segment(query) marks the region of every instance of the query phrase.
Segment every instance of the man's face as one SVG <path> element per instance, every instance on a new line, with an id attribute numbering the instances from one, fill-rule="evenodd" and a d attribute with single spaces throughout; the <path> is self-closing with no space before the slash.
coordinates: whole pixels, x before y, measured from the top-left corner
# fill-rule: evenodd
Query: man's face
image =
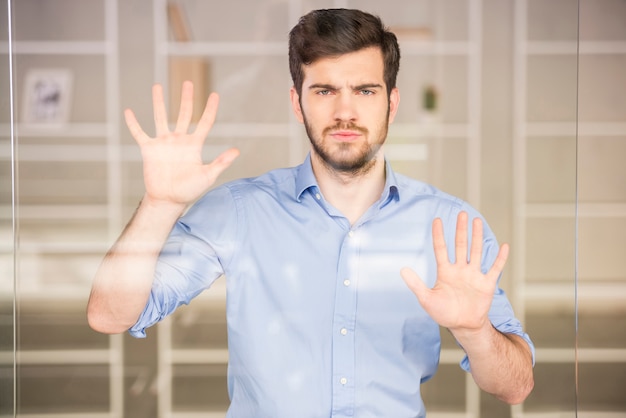
<path id="1" fill-rule="evenodd" d="M 384 68 L 382 54 L 379 48 L 372 47 L 336 57 L 321 59 L 305 67 L 301 96 L 292 87 L 291 96 L 295 114 L 304 125 L 312 145 L 312 153 L 317 155 L 329 169 L 348 174 L 358 174 L 366 171 L 374 164 L 377 154 L 386 138 L 389 123 L 393 121 L 399 100 L 399 92 L 394 88 L 388 98 L 384 77 Z"/>

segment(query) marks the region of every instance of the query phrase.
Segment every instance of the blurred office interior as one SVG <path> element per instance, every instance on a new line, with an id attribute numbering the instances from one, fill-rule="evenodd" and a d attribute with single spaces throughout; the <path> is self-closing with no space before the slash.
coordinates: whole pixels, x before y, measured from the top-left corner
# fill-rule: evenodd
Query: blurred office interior
<path id="1" fill-rule="evenodd" d="M 3 0 L 0 9 L 0 237 L 0 417 L 165 418 L 223 417 L 228 404 L 226 385 L 227 352 L 224 279 L 138 340 L 125 335 L 101 336 L 86 326 L 85 307 L 95 269 L 132 214 L 144 190 L 138 148 L 123 123 L 122 109 L 133 108 L 142 124 L 151 130 L 151 85 L 162 82 L 174 107 L 182 79 L 193 79 L 201 103 L 211 90 L 221 94 L 218 118 L 204 148 L 207 161 L 231 145 L 241 149 L 241 156 L 219 181 L 253 176 L 274 168 L 299 164 L 308 151 L 308 139 L 290 111 L 286 35 L 301 15 L 315 8 L 339 7 L 358 8 L 377 14 L 397 33 L 403 57 L 398 82 L 402 103 L 385 145 L 388 161 L 400 172 L 431 183 L 470 202 L 483 213 L 501 242 L 511 243 L 512 253 L 501 283 L 537 347 L 534 391 L 524 404 L 510 407 L 479 391 L 458 365 L 462 353 L 444 330 L 440 372 L 422 387 L 425 402 L 431 418 L 626 418 L 626 78 L 626 0 L 219 0 Z"/>

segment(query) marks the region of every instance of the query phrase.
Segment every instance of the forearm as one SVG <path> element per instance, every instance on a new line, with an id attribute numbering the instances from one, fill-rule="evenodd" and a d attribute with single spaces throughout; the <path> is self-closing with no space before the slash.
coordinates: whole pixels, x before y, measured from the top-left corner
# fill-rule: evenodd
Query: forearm
<path id="1" fill-rule="evenodd" d="M 149 297 L 158 256 L 168 235 L 184 208 L 174 205 L 157 205 L 144 199 L 139 206 L 135 214 L 117 241 L 105 256 L 94 278 L 87 311 L 89 325 L 95 330 L 104 333 L 117 333 L 124 332 L 134 324 L 143 310 Z"/>
<path id="2" fill-rule="evenodd" d="M 524 401 L 531 391 L 534 384 L 532 361 L 532 356 L 530 348 L 524 339 L 517 335 L 511 334 L 504 334 L 498 331 L 490 325 L 483 330 L 475 332 L 453 332 L 453 334 L 468 355 L 472 376 L 479 387 L 483 390 L 494 395 L 499 399 L 510 404 L 518 404 Z"/>

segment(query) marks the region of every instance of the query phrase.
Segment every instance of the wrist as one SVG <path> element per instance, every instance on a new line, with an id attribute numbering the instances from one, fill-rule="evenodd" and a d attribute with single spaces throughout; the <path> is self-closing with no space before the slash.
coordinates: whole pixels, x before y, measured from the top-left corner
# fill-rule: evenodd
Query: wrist
<path id="1" fill-rule="evenodd" d="M 142 210 L 157 216 L 167 219 L 178 219 L 185 212 L 187 205 L 180 203 L 163 200 L 159 199 L 155 199 L 146 194 L 145 193 L 140 203 L 140 207 Z"/>
<path id="2" fill-rule="evenodd" d="M 448 329 L 463 348 L 467 346 L 484 345 L 488 345 L 492 344 L 498 332 L 488 320 L 484 325 L 478 328 L 462 328 Z"/>

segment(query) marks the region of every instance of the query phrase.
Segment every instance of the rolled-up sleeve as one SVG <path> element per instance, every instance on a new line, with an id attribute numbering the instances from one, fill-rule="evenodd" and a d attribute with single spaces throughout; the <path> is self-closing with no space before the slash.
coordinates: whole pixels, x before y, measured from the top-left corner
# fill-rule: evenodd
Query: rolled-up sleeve
<path id="1" fill-rule="evenodd" d="M 210 287 L 212 283 L 224 273 L 223 265 L 231 257 L 237 225 L 237 214 L 232 197 L 228 188 L 222 187 L 210 192 L 201 199 L 176 223 L 163 248 L 157 262 L 153 284 L 147 304 L 137 321 L 129 330 L 130 335 L 139 338 L 146 337 L 146 329 L 160 321 L 173 312 L 182 304 L 187 304 L 202 292 Z"/>

